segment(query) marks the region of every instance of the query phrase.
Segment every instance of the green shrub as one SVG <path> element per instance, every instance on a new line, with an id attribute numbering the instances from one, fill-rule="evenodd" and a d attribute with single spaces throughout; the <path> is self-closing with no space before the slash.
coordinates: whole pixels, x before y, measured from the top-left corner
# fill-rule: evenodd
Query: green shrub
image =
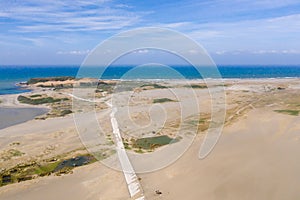
<path id="1" fill-rule="evenodd" d="M 167 98 L 161 98 L 159 99 L 155 99 L 154 98 L 153 103 L 159 103 L 170 102 L 174 102 L 174 100 Z"/>
<path id="2" fill-rule="evenodd" d="M 273 110 L 276 112 L 290 115 L 297 116 L 298 116 L 300 111 L 298 110 Z"/>
<path id="3" fill-rule="evenodd" d="M 61 116 L 64 116 L 72 113 L 72 111 L 70 110 L 64 110 L 62 111 L 61 112 Z"/>
<path id="4" fill-rule="evenodd" d="M 201 84 L 194 84 L 190 85 L 186 85 L 185 87 L 197 89 L 203 89 L 207 88 L 207 85 Z"/>
<path id="5" fill-rule="evenodd" d="M 133 142 L 133 146 L 134 148 L 143 149 L 148 149 L 146 150 L 152 149 L 165 145 L 172 143 L 178 142 L 180 140 L 178 139 L 174 139 L 169 137 L 165 135 L 161 136 L 152 137 L 142 138 L 138 139 Z"/>
<path id="6" fill-rule="evenodd" d="M 168 88 L 168 87 L 154 83 L 155 84 L 145 84 L 140 87 L 152 87 L 158 89 Z"/>
<path id="7" fill-rule="evenodd" d="M 51 97 L 38 98 L 32 99 L 28 97 L 20 95 L 21 96 L 17 96 L 19 97 L 17 98 L 19 102 L 27 104 L 36 105 L 49 103 L 53 103 L 61 101 L 65 101 L 69 99 L 68 98 L 56 99 L 55 99 Z"/>
<path id="8" fill-rule="evenodd" d="M 49 163 L 47 164 L 42 166 L 38 166 L 34 169 L 34 173 L 41 176 L 46 175 L 47 175 L 53 172 L 60 162 L 58 161 L 59 162 Z"/>
<path id="9" fill-rule="evenodd" d="M 41 97 L 43 95 L 38 94 L 35 94 L 30 96 L 32 98 L 38 97 Z"/>
<path id="10" fill-rule="evenodd" d="M 33 84 L 41 82 L 56 81 L 61 81 L 72 80 L 76 78 L 69 76 L 64 76 L 62 77 L 54 77 L 38 78 L 32 78 L 26 83 L 31 84 Z"/>

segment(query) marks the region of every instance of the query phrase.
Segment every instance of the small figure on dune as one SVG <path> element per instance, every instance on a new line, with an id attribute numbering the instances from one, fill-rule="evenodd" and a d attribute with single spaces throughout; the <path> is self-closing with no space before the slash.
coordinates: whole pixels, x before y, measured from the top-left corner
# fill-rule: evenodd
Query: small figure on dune
<path id="1" fill-rule="evenodd" d="M 157 190 L 154 192 L 158 195 L 161 195 L 163 193 L 161 191 Z"/>

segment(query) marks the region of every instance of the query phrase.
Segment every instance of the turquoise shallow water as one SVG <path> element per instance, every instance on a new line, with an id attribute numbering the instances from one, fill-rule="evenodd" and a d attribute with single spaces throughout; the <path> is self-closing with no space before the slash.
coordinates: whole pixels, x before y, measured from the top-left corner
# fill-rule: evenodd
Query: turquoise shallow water
<path id="1" fill-rule="evenodd" d="M 143 68 L 135 68 L 131 66 L 114 66 L 109 68 L 104 72 L 102 77 L 99 77 L 99 73 L 94 70 L 96 68 L 91 68 L 86 72 L 85 76 L 96 78 L 111 79 L 118 79 L 122 78 L 135 79 L 177 79 L 181 78 L 192 79 L 198 79 L 203 78 L 193 66 L 174 66 L 171 68 L 159 67 L 159 66 Z M 26 81 L 31 78 L 38 77 L 72 76 L 76 76 L 79 68 L 79 66 L 52 66 L 48 67 L 42 66 L 0 66 L 0 95 L 9 94 L 20 93 L 28 91 L 14 85 L 19 82 Z M 277 78 L 296 77 L 300 77 L 300 65 L 298 66 L 219 66 L 218 69 L 222 78 Z M 203 71 L 207 74 L 209 78 L 216 78 L 215 74 L 210 72 L 211 68 L 203 68 Z"/>

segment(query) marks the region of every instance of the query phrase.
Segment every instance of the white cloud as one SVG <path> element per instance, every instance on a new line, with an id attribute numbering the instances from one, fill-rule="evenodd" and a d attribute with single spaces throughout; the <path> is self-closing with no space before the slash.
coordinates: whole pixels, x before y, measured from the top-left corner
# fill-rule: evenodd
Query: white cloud
<path id="1" fill-rule="evenodd" d="M 191 22 L 179 22 L 175 23 L 171 23 L 159 24 L 155 25 L 156 26 L 170 28 L 179 28 L 186 27 L 192 24 Z"/>
<path id="2" fill-rule="evenodd" d="M 126 4 L 117 4 L 116 7 L 119 8 L 132 8 L 134 7 Z"/>
<path id="3" fill-rule="evenodd" d="M 135 53 L 144 54 L 149 53 L 149 50 L 147 49 L 139 49 L 141 50 L 137 50 L 132 53 Z"/>
<path id="4" fill-rule="evenodd" d="M 222 55 L 231 55 L 248 54 L 255 54 L 259 55 L 268 54 L 300 54 L 300 50 L 292 50 L 294 49 L 286 50 L 276 50 L 272 49 L 270 50 L 252 50 L 254 51 L 247 50 L 243 50 L 227 51 L 223 50 L 221 51 L 217 51 L 213 52 L 213 54 Z"/>
<path id="5" fill-rule="evenodd" d="M 196 54 L 200 53 L 196 50 L 192 49 L 188 51 L 190 52 L 188 53 L 192 54 Z"/>
<path id="6" fill-rule="evenodd" d="M 217 30 L 219 31 L 214 30 L 210 30 L 206 29 L 202 30 L 197 29 L 199 30 L 192 31 L 187 35 L 191 37 L 191 38 L 204 40 L 205 39 L 215 38 L 222 37 L 224 35 L 223 30 Z"/>
<path id="7" fill-rule="evenodd" d="M 220 55 L 226 54 L 228 52 L 223 50 L 221 51 L 216 51 L 215 54 Z"/>
<path id="8" fill-rule="evenodd" d="M 253 6 L 257 6 L 265 8 L 276 8 L 283 7 L 296 4 L 300 2 L 297 0 L 260 0 L 258 1 L 249 1 L 251 2 Z"/>
<path id="9" fill-rule="evenodd" d="M 251 53 L 256 54 L 300 54 L 300 50 L 260 50 L 256 51 L 252 51 Z"/>
<path id="10" fill-rule="evenodd" d="M 105 0 L 92 0 L 88 1 L 78 0 L 74 0 L 71 2 L 62 0 L 50 1 L 31 0 L 29 1 L 19 2 L 12 5 L 5 4 L 6 9 L 3 9 L 4 3 L 0 2 L 0 7 L 2 7 L 0 17 L 8 18 L 10 20 L 6 20 L 6 24 L 9 24 L 11 20 L 15 21 L 12 26 L 8 26 L 12 32 L 47 32 L 52 31 L 56 32 L 69 31 L 67 32 L 86 31 L 111 30 L 120 29 L 133 25 L 139 21 L 138 13 L 134 13 L 126 10 L 127 8 L 124 3 L 123 6 L 117 5 L 116 6 Z"/>
<path id="11" fill-rule="evenodd" d="M 258 49 L 265 50 L 263 49 L 290 50 L 300 50 L 300 14 L 295 15 L 291 15 L 279 17 L 263 19 L 249 20 L 221 23 L 207 23 L 203 24 L 191 23 L 189 27 L 180 29 L 180 31 L 184 32 L 193 39 L 197 41 L 211 52 L 216 52 L 219 54 L 225 54 L 219 49 L 227 51 L 236 51 L 240 49 L 246 49 L 249 51 L 255 51 Z M 292 51 L 287 51 L 288 53 L 292 53 Z M 284 54 L 284 51 L 280 52 Z"/>
<path id="12" fill-rule="evenodd" d="M 57 54 L 64 55 L 86 55 L 91 51 L 89 50 L 72 50 L 70 51 L 58 51 Z"/>

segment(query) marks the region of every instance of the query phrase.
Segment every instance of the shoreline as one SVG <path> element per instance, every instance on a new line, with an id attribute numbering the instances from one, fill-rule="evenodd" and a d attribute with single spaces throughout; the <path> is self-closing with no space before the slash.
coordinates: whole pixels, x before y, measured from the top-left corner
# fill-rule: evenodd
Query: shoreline
<path id="1" fill-rule="evenodd" d="M 222 78 L 224 77 L 216 78 L 197 78 L 177 79 L 170 79 L 166 78 L 160 79 L 124 79 L 120 78 L 116 79 L 111 78 L 107 79 L 97 79 L 90 77 L 86 77 L 88 78 L 80 78 L 77 80 L 90 80 L 105 81 L 114 81 L 119 82 L 123 81 L 134 82 L 182 82 L 194 82 L 201 81 L 201 82 L 212 81 L 261 81 L 265 80 L 270 81 L 274 80 L 289 81 L 293 80 L 295 81 L 299 81 L 300 77 L 257 77 L 235 78 Z M 1 96 L 10 95 L 15 95 L 25 93 L 35 92 L 37 89 L 37 87 L 33 87 L 29 84 L 26 83 L 29 81 L 24 81 L 20 82 L 14 82 L 13 86 L 15 84 L 17 91 L 27 90 L 24 92 L 10 93 L 6 93 L 0 94 L 0 99 L 2 97 Z M 50 78 L 59 78 L 63 76 L 56 76 L 54 77 L 47 77 Z M 46 88 L 38 88 L 41 89 L 48 89 Z M 8 89 L 13 89 L 11 88 L 5 88 Z"/>
<path id="2" fill-rule="evenodd" d="M 238 78 L 234 77 L 230 78 L 225 77 L 215 78 L 211 78 L 207 77 L 209 78 L 194 78 L 178 79 L 174 79 L 170 78 L 170 79 L 166 78 L 160 79 L 131 79 L 124 79 L 120 78 L 116 79 L 110 78 L 98 79 L 96 80 L 103 81 L 123 81 L 136 82 L 134 81 L 140 82 L 144 82 L 142 81 L 149 82 L 162 82 L 160 81 L 167 82 L 177 82 L 175 81 L 183 82 L 183 81 L 187 82 L 204 81 L 204 82 L 209 81 L 238 81 L 248 81 L 275 80 L 300 80 L 300 77 L 252 77 Z M 14 88 L 2 88 L 5 90 L 16 89 L 14 90 L 19 91 L 21 92 L 13 93 L 1 93 L 0 96 L 10 95 L 34 92 L 34 90 L 31 86 L 27 84 L 28 80 L 27 81 L 15 82 L 11 83 L 16 87 Z M 52 77 L 44 77 L 47 78 L 56 78 L 65 77 L 63 76 L 56 76 Z M 79 78 L 82 79 L 96 79 L 91 77 L 86 77 L 88 78 Z M 23 93 L 22 90 L 27 90 Z"/>

